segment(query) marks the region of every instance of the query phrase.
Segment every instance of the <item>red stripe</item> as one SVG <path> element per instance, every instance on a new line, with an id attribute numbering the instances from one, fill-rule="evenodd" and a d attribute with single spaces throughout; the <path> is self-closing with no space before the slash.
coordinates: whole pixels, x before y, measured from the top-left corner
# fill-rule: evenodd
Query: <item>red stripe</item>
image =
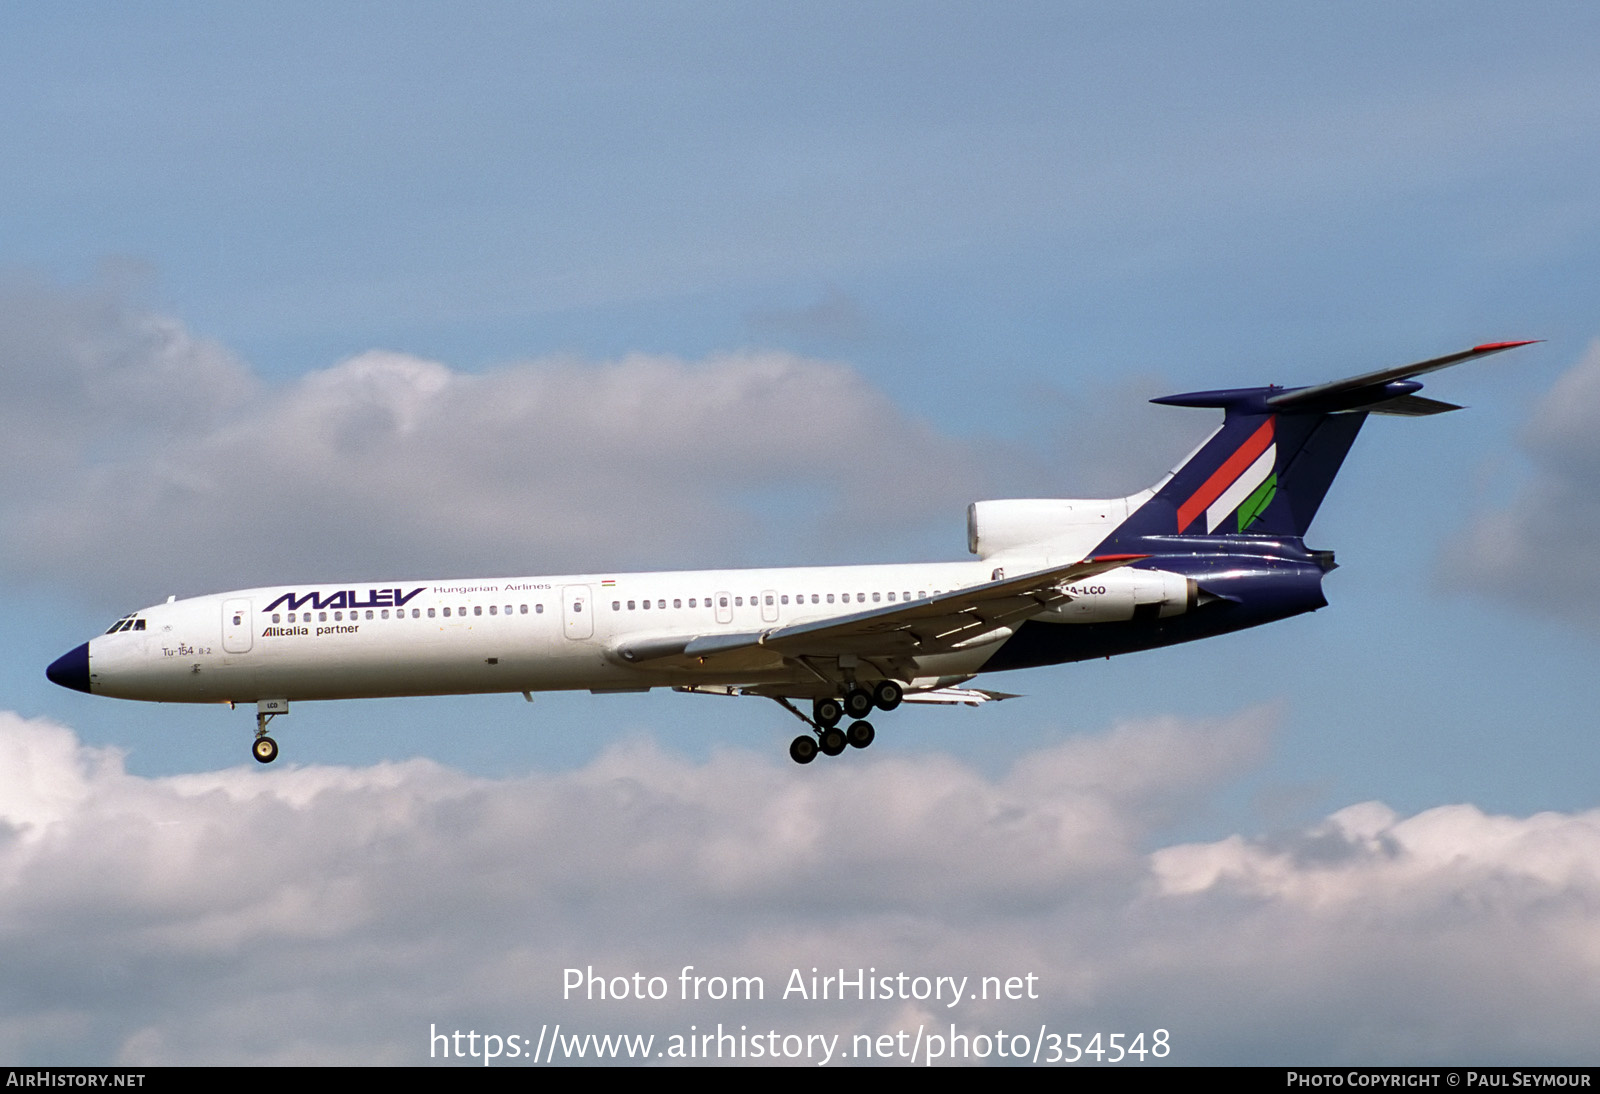
<path id="1" fill-rule="evenodd" d="M 1274 431 L 1274 418 L 1270 416 L 1247 441 L 1215 471 L 1191 497 L 1179 506 L 1177 513 L 1177 526 L 1180 533 L 1186 530 L 1189 525 L 1227 490 L 1272 443 Z"/>

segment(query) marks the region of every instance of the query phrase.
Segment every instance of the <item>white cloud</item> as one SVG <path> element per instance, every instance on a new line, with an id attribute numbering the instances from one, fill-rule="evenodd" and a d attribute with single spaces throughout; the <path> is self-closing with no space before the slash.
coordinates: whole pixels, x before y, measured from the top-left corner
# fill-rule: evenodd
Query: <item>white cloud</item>
<path id="1" fill-rule="evenodd" d="M 1039 751 L 992 779 L 947 758 L 860 754 L 808 769 L 728 750 L 696 764 L 629 741 L 576 772 L 481 780 L 423 761 L 359 768 L 255 768 L 151 779 L 127 775 L 117 753 L 85 747 L 64 727 L 0 714 L 0 1051 L 7 1059 L 130 1063 L 424 1060 L 429 1025 L 530 1036 L 559 1020 L 568 1032 L 682 1032 L 743 1024 L 756 1031 L 880 1034 L 916 1024 L 969 1031 L 1170 1031 L 1174 1062 L 1545 1061 L 1587 1059 L 1600 1006 L 1600 813 L 1495 818 L 1463 804 L 1402 818 L 1375 802 L 1351 807 L 1300 833 L 1148 849 L 1156 831 L 1262 756 L 1276 719 L 1261 709 L 1216 722 L 1135 722 Z M 1037 977 L 1038 1000 L 826 1002 L 780 998 L 791 969 Z M 668 979 L 672 1002 L 562 1001 L 562 970 L 592 966 L 606 977 L 640 972 Z M 706 975 L 764 976 L 765 1002 L 677 1002 L 682 965 Z"/>
<path id="2" fill-rule="evenodd" d="M 1600 562 L 1600 341 L 1595 341 L 1573 368 L 1562 375 L 1538 406 L 1522 441 L 1532 461 L 1532 474 L 1507 504 L 1480 511 L 1443 561 L 1450 581 L 1591 627 L 1600 609 L 1600 594 L 1592 578 Z"/>
<path id="3" fill-rule="evenodd" d="M 0 296 L 0 436 L 7 437 L 10 476 L 0 476 L 0 564 L 20 581 L 61 580 L 124 590 L 133 582 L 155 594 L 299 579 L 416 573 L 557 572 L 595 568 L 838 559 L 841 541 L 860 547 L 937 515 L 959 552 L 962 506 L 980 492 L 988 456 L 909 417 L 850 367 L 779 352 L 749 351 L 691 361 L 635 353 L 607 363 L 549 359 L 510 364 L 473 375 L 400 353 L 373 350 L 273 389 L 221 349 L 191 336 L 176 322 L 137 313 L 103 291 L 73 293 L 22 287 Z"/>

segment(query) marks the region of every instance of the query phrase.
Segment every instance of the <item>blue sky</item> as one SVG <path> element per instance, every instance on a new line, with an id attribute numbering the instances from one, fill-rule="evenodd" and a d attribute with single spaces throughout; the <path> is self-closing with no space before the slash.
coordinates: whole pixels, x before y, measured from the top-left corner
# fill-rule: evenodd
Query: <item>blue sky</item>
<path id="1" fill-rule="evenodd" d="M 1479 1047 L 1500 1006 L 1453 983 L 1472 963 L 1433 939 L 1413 1012 L 1361 1013 L 1399 967 L 1301 894 L 1313 875 L 1392 928 L 1388 947 L 1431 935 L 1450 904 L 1406 903 L 1396 885 L 1485 903 L 1460 929 L 1463 948 L 1500 952 L 1502 923 L 1525 915 L 1521 1008 L 1594 1018 L 1596 1001 L 1536 987 L 1538 969 L 1590 967 L 1561 941 L 1600 916 L 1594 725 L 1600 454 L 1597 23 L 1590 6 L 1211 5 L 278 5 L 259 13 L 210 6 L 73 4 L 0 16 L 3 248 L 0 252 L 0 597 L 7 768 L 36 792 L 0 789 L 14 872 L 48 895 L 11 924 L 36 973 L 0 995 L 0 1057 L 31 1062 L 420 1059 L 416 1023 L 502 1022 L 560 1008 L 547 986 L 561 960 L 695 963 L 693 932 L 618 916 L 602 928 L 538 885 L 508 897 L 480 949 L 359 913 L 317 934 L 316 856 L 277 849 L 258 886 L 267 926 L 310 969 L 337 953 L 350 974 L 315 978 L 293 1039 L 270 1051 L 217 1030 L 188 1036 L 182 990 L 204 964 L 184 943 L 143 940 L 117 985 L 174 1000 L 152 1018 L 95 995 L 34 991 L 76 969 L 60 925 L 154 918 L 174 937 L 251 909 L 203 909 L 201 877 L 254 842 L 164 846 L 162 832 L 226 823 L 187 812 L 208 785 L 251 817 L 277 799 L 303 842 L 325 840 L 361 792 L 445 803 L 385 833 L 425 878 L 456 830 L 437 820 L 465 795 L 517 816 L 533 797 L 568 802 L 607 855 L 624 843 L 606 785 L 681 805 L 657 837 L 713 845 L 701 824 L 758 787 L 796 811 L 750 827 L 729 855 L 782 862 L 788 824 L 826 833 L 857 801 L 894 791 L 890 830 L 938 814 L 939 792 L 1065 826 L 1040 875 L 996 852 L 977 811 L 930 841 L 948 861 L 893 835 L 883 846 L 945 877 L 935 885 L 902 863 L 893 899 L 861 886 L 884 859 L 864 846 L 796 864 L 810 897 L 689 867 L 659 875 L 622 855 L 555 881 L 628 905 L 667 887 L 677 916 L 720 924 L 726 962 L 759 964 L 763 934 L 795 916 L 796 962 L 891 964 L 923 953 L 984 973 L 1026 953 L 1054 975 L 1051 1002 L 1003 1019 L 1190 1023 L 1187 1061 L 1431 1061 Z M 975 711 L 901 711 L 851 765 L 790 770 L 788 716 L 768 705 L 665 695 L 496 697 L 299 706 L 280 726 L 280 765 L 247 771 L 248 714 L 113 703 L 49 686 L 42 667 L 124 611 L 162 598 L 279 581 L 959 558 L 974 498 L 1129 493 L 1153 480 L 1214 425 L 1207 412 L 1149 406 L 1148 397 L 1195 388 L 1318 381 L 1514 337 L 1546 342 L 1431 378 L 1428 393 L 1470 409 L 1430 420 L 1370 422 L 1308 538 L 1340 556 L 1324 612 L 1188 648 L 997 678 L 1028 698 Z M 70 856 L 126 808 L 163 816 L 128 861 L 159 863 L 146 905 L 74 881 Z M 1304 983 L 1271 1037 L 1245 998 L 1232 1025 L 1204 1006 L 1206 977 L 1282 987 L 1298 953 L 1336 954 L 1369 953 Z M 204 951 L 229 967 L 243 1021 L 278 999 L 241 926 Z M 490 985 L 493 954 L 530 915 L 544 933 L 522 993 Z M 1589 1041 L 1550 1033 L 1488 1042 L 1506 1059 L 1584 1059 Z M 417 943 L 435 955 L 369 989 L 358 956 Z M 1056 810 L 1087 795 L 1117 851 L 1078 873 L 1079 844 L 1102 829 Z M 382 891 L 368 836 L 346 835 L 351 890 Z M 1153 960 L 1165 938 L 1212 937 L 1216 965 Z M 1538 874 L 1525 850 L 1541 839 L 1578 851 L 1564 873 Z M 1046 941 L 1064 931 L 1105 941 L 1103 965 Z M 393 1000 L 434 987 L 452 1001 L 431 1018 Z M 1064 755 L 1105 765 L 1092 793 L 1063 773 Z M 408 897 L 426 924 L 451 900 L 426 883 Z M 1086 977 L 1143 985 L 1099 996 L 1060 987 Z M 1244 924 L 1280 932 L 1282 954 L 1252 951 Z M 1336 882 L 1313 851 L 1332 839 L 1349 851 Z M 494 858 L 503 848 L 472 821 L 460 843 Z M 1560 924 L 1537 901 L 1505 892 L 1568 897 Z M 1001 941 L 987 951 L 962 938 L 976 923 Z M 456 864 L 452 886 L 492 884 Z"/>

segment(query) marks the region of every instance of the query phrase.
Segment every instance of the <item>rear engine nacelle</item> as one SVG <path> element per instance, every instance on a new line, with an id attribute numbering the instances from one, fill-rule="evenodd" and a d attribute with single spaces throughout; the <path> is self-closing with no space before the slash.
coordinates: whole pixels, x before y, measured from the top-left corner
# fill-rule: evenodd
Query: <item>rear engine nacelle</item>
<path id="1" fill-rule="evenodd" d="M 968 508 L 968 547 L 970 552 L 985 559 L 1010 551 L 1051 545 L 1051 556 L 1073 554 L 1075 560 L 1103 539 L 1129 516 L 1128 498 L 1113 499 L 1010 499 L 973 502 Z"/>
<path id="2" fill-rule="evenodd" d="M 1111 571 L 1066 587 L 1075 598 L 1068 603 L 1048 610 L 1035 618 L 1042 622 L 1081 623 L 1117 622 L 1140 618 L 1157 619 L 1178 615 L 1193 609 L 1198 603 L 1200 592 L 1196 582 L 1182 575 L 1165 571 L 1124 568 Z"/>

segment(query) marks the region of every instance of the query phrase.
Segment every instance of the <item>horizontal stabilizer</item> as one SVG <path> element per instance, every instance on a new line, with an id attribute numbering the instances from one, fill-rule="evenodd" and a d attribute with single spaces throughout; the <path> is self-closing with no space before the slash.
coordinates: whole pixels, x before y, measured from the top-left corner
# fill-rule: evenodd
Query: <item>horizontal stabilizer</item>
<path id="1" fill-rule="evenodd" d="M 1396 385 L 1412 378 L 1468 361 L 1534 343 L 1539 340 L 1526 340 L 1482 344 L 1467 350 L 1407 365 L 1393 367 L 1326 383 L 1288 390 L 1268 397 L 1265 402 L 1269 408 L 1282 412 L 1369 408 L 1373 403 L 1386 402 L 1409 393 L 1396 389 L 1403 386 L 1415 389 L 1421 385 Z"/>
<path id="2" fill-rule="evenodd" d="M 1402 395 L 1362 408 L 1372 413 L 1395 416 L 1414 417 L 1426 416 L 1463 409 L 1461 406 L 1417 395 Z"/>
<path id="3" fill-rule="evenodd" d="M 1229 412 L 1299 414 L 1334 413 L 1345 411 L 1367 411 L 1408 416 L 1440 413 L 1457 407 L 1427 399 L 1407 399 L 1423 387 L 1414 377 L 1517 347 L 1535 344 L 1538 340 L 1485 343 L 1465 351 L 1314 385 L 1287 389 L 1274 386 L 1197 391 L 1151 399 L 1153 403 L 1174 406 L 1223 409 Z"/>

